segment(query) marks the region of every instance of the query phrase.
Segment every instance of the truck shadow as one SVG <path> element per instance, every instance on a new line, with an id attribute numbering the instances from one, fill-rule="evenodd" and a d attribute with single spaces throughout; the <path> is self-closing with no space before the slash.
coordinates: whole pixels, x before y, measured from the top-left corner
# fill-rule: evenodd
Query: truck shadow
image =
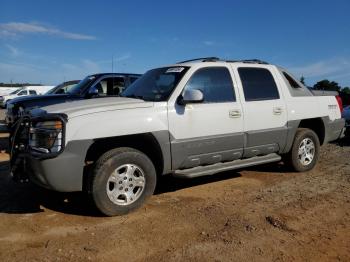
<path id="1" fill-rule="evenodd" d="M 188 179 L 184 178 L 179 178 L 171 176 L 172 175 L 166 176 L 162 176 L 158 178 L 157 186 L 154 194 L 157 195 L 170 192 L 173 192 L 187 188 L 198 186 L 210 183 L 241 177 L 239 173 L 234 170 L 232 171 L 228 171 L 219 173 L 212 175 L 200 177 Z"/>
<path id="2" fill-rule="evenodd" d="M 85 193 L 80 192 L 74 193 L 63 193 L 47 190 L 30 183 L 22 184 L 15 183 L 9 175 L 9 162 L 0 162 L 0 213 L 15 214 L 30 214 L 43 212 L 47 209 L 66 214 L 81 216 L 86 216 L 99 217 L 103 216 L 94 206 L 90 197 Z M 214 182 L 237 178 L 241 174 L 231 171 L 215 175 L 190 179 L 183 179 L 170 176 L 164 176 L 159 179 L 155 193 L 156 195 L 160 195 L 166 193 Z"/>
<path id="3" fill-rule="evenodd" d="M 350 146 L 350 136 L 347 136 L 343 138 L 334 142 L 331 142 L 339 146 L 344 147 Z"/>

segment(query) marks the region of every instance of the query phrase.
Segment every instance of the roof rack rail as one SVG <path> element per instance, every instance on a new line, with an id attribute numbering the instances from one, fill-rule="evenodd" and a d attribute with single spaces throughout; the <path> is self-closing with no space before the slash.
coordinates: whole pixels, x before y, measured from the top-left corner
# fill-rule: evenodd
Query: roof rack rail
<path id="1" fill-rule="evenodd" d="M 264 64 L 268 64 L 270 63 L 257 59 L 246 59 L 244 60 L 228 60 L 225 62 L 236 62 L 247 63 Z"/>
<path id="2" fill-rule="evenodd" d="M 177 64 L 186 63 L 195 61 L 208 62 L 215 62 L 220 60 L 220 58 L 216 57 L 205 57 L 203 58 L 199 58 L 187 60 L 179 62 L 177 62 Z"/>

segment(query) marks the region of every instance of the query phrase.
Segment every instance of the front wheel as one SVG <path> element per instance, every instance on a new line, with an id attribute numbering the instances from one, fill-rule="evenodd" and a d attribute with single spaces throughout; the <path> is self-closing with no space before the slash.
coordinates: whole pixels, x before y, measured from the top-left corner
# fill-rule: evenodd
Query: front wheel
<path id="1" fill-rule="evenodd" d="M 119 148 L 109 151 L 101 156 L 97 162 L 93 173 L 92 182 L 92 198 L 97 208 L 104 214 L 108 216 L 122 215 L 136 209 L 142 205 L 149 196 L 153 194 L 156 184 L 156 172 L 153 163 L 146 155 L 139 151 L 131 148 Z"/>
<path id="2" fill-rule="evenodd" d="M 292 147 L 286 158 L 287 161 L 295 171 L 300 172 L 304 172 L 313 169 L 317 162 L 319 157 L 320 143 L 318 137 L 315 132 L 309 129 L 301 128 L 297 130 Z"/>

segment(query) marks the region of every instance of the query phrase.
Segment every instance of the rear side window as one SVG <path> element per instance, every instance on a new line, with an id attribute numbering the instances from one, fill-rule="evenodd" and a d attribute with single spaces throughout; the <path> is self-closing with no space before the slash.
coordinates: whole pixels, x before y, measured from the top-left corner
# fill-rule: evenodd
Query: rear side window
<path id="1" fill-rule="evenodd" d="M 36 95 L 37 94 L 35 90 L 29 90 L 29 94 L 32 95 Z"/>
<path id="2" fill-rule="evenodd" d="M 278 91 L 277 86 L 271 73 L 269 70 L 262 68 L 239 68 L 238 71 L 242 82 L 245 99 L 247 101 L 251 101 L 270 100 L 279 99 L 279 95 Z"/>
<path id="3" fill-rule="evenodd" d="M 233 86 L 232 79 L 229 72 L 227 68 L 223 67 L 209 67 L 200 69 L 194 73 L 186 85 L 185 90 L 193 89 L 197 89 L 203 92 L 204 98 L 204 102 L 208 103 L 227 102 L 231 102 L 236 100 L 235 98 Z"/>
<path id="4" fill-rule="evenodd" d="M 296 88 L 301 88 L 301 86 L 289 75 L 285 72 L 283 72 L 283 74 L 286 79 L 290 85 L 291 87 Z"/>

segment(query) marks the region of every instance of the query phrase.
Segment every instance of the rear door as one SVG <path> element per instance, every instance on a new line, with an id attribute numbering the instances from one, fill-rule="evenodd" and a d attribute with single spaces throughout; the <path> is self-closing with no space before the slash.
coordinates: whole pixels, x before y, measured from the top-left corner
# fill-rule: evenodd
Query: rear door
<path id="1" fill-rule="evenodd" d="M 200 103 L 187 104 L 185 106 L 177 104 L 176 101 L 169 101 L 168 108 L 168 113 L 169 129 L 171 137 L 172 163 L 173 169 L 186 168 L 226 161 L 231 161 L 242 157 L 243 149 L 243 118 L 241 105 L 232 81 L 231 69 L 225 66 L 216 66 L 214 67 L 205 67 L 195 70 L 189 79 L 181 89 L 182 94 L 186 89 L 196 89 L 201 90 L 204 96 L 204 101 Z M 192 74 L 189 70 L 188 74 Z"/>
<path id="2" fill-rule="evenodd" d="M 273 67 L 261 65 L 257 66 L 252 65 L 248 66 L 237 66 L 233 65 L 235 73 L 240 80 L 238 85 L 242 91 L 242 102 L 244 118 L 244 132 L 246 136 L 246 141 L 244 153 L 244 157 L 248 157 L 276 152 L 284 148 L 287 134 L 287 112 L 285 103 L 280 88 L 277 84 L 277 77 Z"/>

